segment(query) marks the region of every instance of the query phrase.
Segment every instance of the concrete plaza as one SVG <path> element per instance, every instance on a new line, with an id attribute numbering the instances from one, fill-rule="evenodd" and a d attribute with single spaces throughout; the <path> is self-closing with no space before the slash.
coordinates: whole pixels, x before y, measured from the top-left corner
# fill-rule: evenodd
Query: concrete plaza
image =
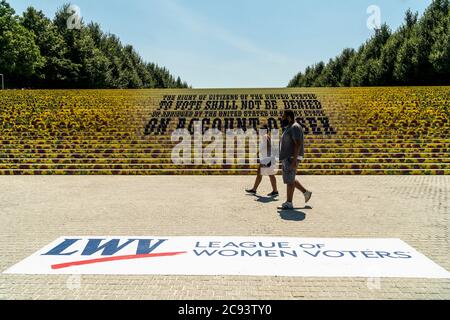
<path id="1" fill-rule="evenodd" d="M 268 179 L 263 180 L 258 197 L 246 195 L 243 188 L 252 186 L 254 178 L 249 176 L 2 176 L 0 180 L 0 271 L 2 272 L 61 236 L 77 235 L 106 236 L 112 235 L 129 236 L 163 235 L 168 236 L 250 236 L 400 238 L 444 268 L 450 271 L 449 230 L 450 208 L 450 176 L 306 176 L 299 179 L 314 193 L 309 207 L 290 212 L 277 210 L 285 198 L 285 189 L 278 178 L 280 197 L 276 202 L 263 196 L 271 191 Z M 425 279 L 385 278 L 379 279 L 347 278 L 258 277 L 236 276 L 141 276 L 85 275 L 77 277 L 64 275 L 0 275 L 0 299 L 332 299 L 450 299 L 450 279 Z M 296 207 L 304 207 L 302 196 L 296 194 Z"/>

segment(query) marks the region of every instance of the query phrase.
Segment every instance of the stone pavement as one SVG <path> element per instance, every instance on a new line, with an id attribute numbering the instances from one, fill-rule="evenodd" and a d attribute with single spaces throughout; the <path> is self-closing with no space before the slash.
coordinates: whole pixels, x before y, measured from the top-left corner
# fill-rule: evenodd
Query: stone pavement
<path id="1" fill-rule="evenodd" d="M 276 208 L 284 201 L 285 191 L 279 178 L 280 201 L 272 202 L 265 198 L 257 198 L 243 194 L 243 188 L 253 185 L 253 177 L 232 176 L 6 176 L 0 178 L 0 273 L 59 237 L 66 235 L 105 235 L 138 236 L 155 235 L 178 236 L 188 235 L 211 236 L 365 237 L 370 238 L 400 238 L 444 268 L 450 271 L 449 232 L 450 204 L 450 176 L 301 176 L 301 181 L 314 192 L 310 209 L 280 215 Z M 266 277 L 228 276 L 108 276 L 90 275 L 77 276 L 57 275 L 0 275 L 0 299 L 239 299 L 372 299 L 376 298 L 397 299 L 450 299 L 450 280 L 434 279 L 397 279 Z M 271 191 L 266 177 L 260 191 L 264 195 Z M 303 206 L 303 201 L 297 193 L 297 206 Z"/>

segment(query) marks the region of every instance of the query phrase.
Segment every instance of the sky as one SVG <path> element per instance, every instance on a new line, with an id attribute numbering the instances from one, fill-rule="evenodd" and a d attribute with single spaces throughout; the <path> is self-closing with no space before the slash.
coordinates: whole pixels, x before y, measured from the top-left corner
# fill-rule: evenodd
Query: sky
<path id="1" fill-rule="evenodd" d="M 124 44 L 131 44 L 147 62 L 154 62 L 169 69 L 172 74 L 180 77 L 195 88 L 268 88 L 285 87 L 295 74 L 303 70 L 309 65 L 335 57 L 346 47 L 357 48 L 375 32 L 366 25 L 373 12 L 368 13 L 369 6 L 376 5 L 380 10 L 381 23 L 387 23 L 394 31 L 403 23 L 405 11 L 409 8 L 422 14 L 432 0 L 219 0 L 71 0 L 7 0 L 19 15 L 30 5 L 52 18 L 59 7 L 68 2 L 79 6 L 84 22 L 98 22 L 104 31 L 116 34 Z"/>

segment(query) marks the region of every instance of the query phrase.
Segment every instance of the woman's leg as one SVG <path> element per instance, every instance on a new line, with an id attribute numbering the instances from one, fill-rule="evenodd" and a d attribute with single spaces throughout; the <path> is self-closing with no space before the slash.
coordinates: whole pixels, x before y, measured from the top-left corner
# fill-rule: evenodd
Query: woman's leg
<path id="1" fill-rule="evenodd" d="M 270 178 L 270 181 L 272 186 L 273 192 L 278 192 L 277 188 L 277 184 L 276 177 L 273 175 L 272 175 L 268 178 Z"/>
<path id="2" fill-rule="evenodd" d="M 257 174 L 257 175 L 254 186 L 252 190 L 254 191 L 258 191 L 257 190 L 262 180 L 261 169 L 261 167 L 259 167 Z"/>

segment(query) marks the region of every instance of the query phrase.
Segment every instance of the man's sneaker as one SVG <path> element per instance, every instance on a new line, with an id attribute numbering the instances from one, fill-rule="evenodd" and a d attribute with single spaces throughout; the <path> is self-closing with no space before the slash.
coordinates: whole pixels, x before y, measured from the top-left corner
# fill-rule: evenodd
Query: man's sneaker
<path id="1" fill-rule="evenodd" d="M 290 210 L 294 209 L 293 204 L 292 202 L 287 202 L 283 203 L 281 208 L 284 210 Z"/>
<path id="2" fill-rule="evenodd" d="M 250 194 L 256 195 L 257 191 L 252 189 L 246 189 L 245 191 Z"/>
<path id="3" fill-rule="evenodd" d="M 270 193 L 266 196 L 271 197 L 275 197 L 279 196 L 279 192 L 274 192 L 274 191 Z"/>
<path id="4" fill-rule="evenodd" d="M 307 190 L 304 194 L 305 199 L 305 203 L 309 203 L 307 202 L 311 199 L 312 193 L 313 192 L 308 191 Z"/>

